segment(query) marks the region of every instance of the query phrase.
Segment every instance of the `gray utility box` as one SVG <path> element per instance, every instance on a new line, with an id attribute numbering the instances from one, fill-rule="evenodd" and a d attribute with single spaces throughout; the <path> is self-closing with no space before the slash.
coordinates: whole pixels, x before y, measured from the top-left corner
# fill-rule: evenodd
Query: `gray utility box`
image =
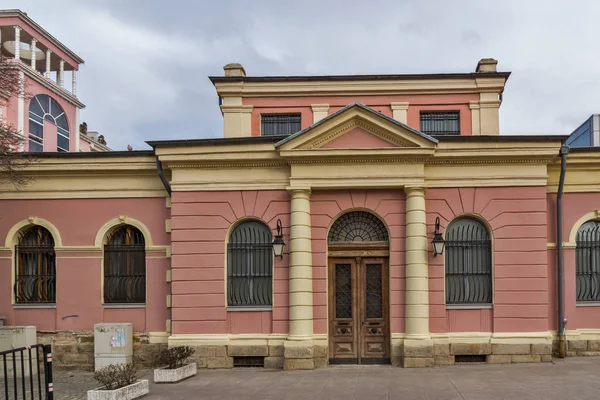
<path id="1" fill-rule="evenodd" d="M 94 325 L 94 345 L 95 367 L 96 371 L 108 365 L 115 364 L 131 364 L 133 352 L 133 328 L 131 323 L 103 323 Z"/>
<path id="2" fill-rule="evenodd" d="M 37 344 L 37 334 L 35 326 L 0 326 L 0 351 L 5 351 L 35 345 Z M 24 376 L 30 376 L 29 365 L 30 354 L 26 349 L 25 351 L 14 354 L 15 361 L 17 368 L 17 376 L 21 376 L 21 357 L 23 358 L 24 366 Z M 7 368 L 8 377 L 13 377 L 13 355 L 6 356 Z M 34 375 L 37 373 L 36 359 L 37 361 L 36 349 L 32 349 L 31 354 L 32 368 Z M 41 356 L 41 350 L 37 350 Z"/>

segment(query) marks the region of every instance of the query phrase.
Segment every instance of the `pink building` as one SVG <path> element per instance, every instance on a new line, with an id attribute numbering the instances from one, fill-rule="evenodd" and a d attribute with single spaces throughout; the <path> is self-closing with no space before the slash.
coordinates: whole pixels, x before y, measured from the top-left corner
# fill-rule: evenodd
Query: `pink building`
<path id="1" fill-rule="evenodd" d="M 43 152 L 110 151 L 108 147 L 100 141 L 84 134 L 79 134 L 80 112 L 85 106 L 76 96 L 76 74 L 83 60 L 31 19 L 24 13 L 18 10 L 0 10 L 0 55 L 15 69 L 19 71 L 23 94 L 10 96 L 4 94 L 5 99 L 0 99 L 0 121 L 13 127 L 18 131 L 19 151 Z M 66 87 L 66 76 L 70 78 L 70 91 Z"/>
<path id="2" fill-rule="evenodd" d="M 17 191 L 8 187 L 0 189 L 0 286 L 0 313 L 10 325 L 36 324 L 40 341 L 52 341 L 57 362 L 68 365 L 91 365 L 93 357 L 89 342 L 95 322 L 133 322 L 136 338 L 135 362 L 147 362 L 150 353 L 160 346 L 192 345 L 202 368 L 227 368 L 246 363 L 289 369 L 319 368 L 332 363 L 391 363 L 411 368 L 471 361 L 496 363 L 552 361 L 552 354 L 591 355 L 600 349 L 599 220 L 600 162 L 595 149 L 583 148 L 561 153 L 566 136 L 500 136 L 499 111 L 509 72 L 498 72 L 496 59 L 481 59 L 474 72 L 420 75 L 292 76 L 252 77 L 238 64 L 226 64 L 224 76 L 211 77 L 221 103 L 224 138 L 153 141 L 151 151 L 45 154 L 25 171 L 34 181 Z M 557 210 L 557 198 L 562 197 L 562 211 Z"/>

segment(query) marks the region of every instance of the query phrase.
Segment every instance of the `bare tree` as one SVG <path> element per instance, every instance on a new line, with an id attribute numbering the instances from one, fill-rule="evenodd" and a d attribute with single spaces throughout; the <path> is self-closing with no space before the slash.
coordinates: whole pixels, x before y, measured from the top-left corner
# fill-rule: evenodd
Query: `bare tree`
<path id="1" fill-rule="evenodd" d="M 5 118 L 0 118 L 0 183 L 8 183 L 17 187 L 25 185 L 30 181 L 29 177 L 25 175 L 23 169 L 35 159 L 28 154 L 18 151 L 23 139 L 23 132 L 19 132 L 13 125 L 6 123 Z M 13 61 L 3 55 L 0 48 L 0 101 L 1 105 L 7 104 L 10 98 L 19 96 L 28 97 L 20 78 L 19 69 Z"/>

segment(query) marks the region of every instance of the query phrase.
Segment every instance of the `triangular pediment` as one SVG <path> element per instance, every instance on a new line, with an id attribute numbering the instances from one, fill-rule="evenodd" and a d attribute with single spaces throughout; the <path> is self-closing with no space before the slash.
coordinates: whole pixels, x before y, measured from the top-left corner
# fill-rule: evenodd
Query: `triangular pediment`
<path id="1" fill-rule="evenodd" d="M 305 129 L 279 142 L 276 147 L 282 150 L 350 149 L 404 148 L 432 148 L 436 146 L 437 140 L 385 115 L 359 103 L 354 103 L 347 106 Z"/>

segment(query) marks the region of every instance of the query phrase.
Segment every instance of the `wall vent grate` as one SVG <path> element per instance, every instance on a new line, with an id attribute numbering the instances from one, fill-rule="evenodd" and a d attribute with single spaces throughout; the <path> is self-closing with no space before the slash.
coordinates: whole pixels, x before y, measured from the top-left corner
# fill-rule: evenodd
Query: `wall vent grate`
<path id="1" fill-rule="evenodd" d="M 264 357 L 248 356 L 241 356 L 239 357 L 234 357 L 233 363 L 235 368 L 264 368 Z"/>
<path id="2" fill-rule="evenodd" d="M 486 355 L 455 355 L 455 363 L 485 363 L 486 361 Z"/>

